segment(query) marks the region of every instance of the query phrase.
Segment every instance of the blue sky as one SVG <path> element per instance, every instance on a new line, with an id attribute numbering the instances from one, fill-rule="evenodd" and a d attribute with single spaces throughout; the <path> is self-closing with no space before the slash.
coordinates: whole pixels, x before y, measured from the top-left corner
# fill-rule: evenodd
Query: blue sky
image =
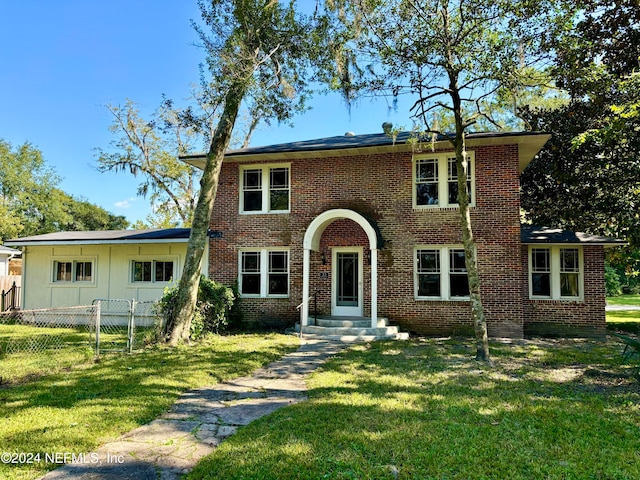
<path id="1" fill-rule="evenodd" d="M 189 95 L 190 86 L 198 81 L 198 64 L 204 59 L 203 52 L 195 46 L 196 37 L 189 20 L 200 18 L 196 0 L 0 0 L 0 138 L 16 146 L 28 141 L 41 150 L 47 163 L 62 177 L 61 189 L 77 197 L 83 197 L 115 214 L 124 215 L 132 222 L 145 217 L 149 211 L 148 200 L 136 196 L 138 181 L 127 173 L 99 173 L 95 168 L 95 148 L 107 148 L 113 137 L 108 130 L 111 121 L 104 105 L 108 103 L 123 104 L 127 98 L 139 104 L 143 114 L 152 112 L 159 104 L 163 93 L 181 105 Z M 338 135 L 351 131 L 358 133 L 380 132 L 383 121 L 410 126 L 407 111 L 390 112 L 385 101 L 364 100 L 348 112 L 338 95 L 316 97 L 311 104 L 312 110 L 295 118 L 295 128 L 283 125 L 263 126 L 251 139 L 254 146 Z"/>

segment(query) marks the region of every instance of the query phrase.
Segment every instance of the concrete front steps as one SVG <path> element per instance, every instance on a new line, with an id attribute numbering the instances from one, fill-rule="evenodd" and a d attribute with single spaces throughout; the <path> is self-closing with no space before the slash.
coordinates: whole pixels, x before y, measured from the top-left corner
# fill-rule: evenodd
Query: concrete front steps
<path id="1" fill-rule="evenodd" d="M 399 332 L 398 326 L 388 326 L 388 318 L 378 318 L 377 324 L 377 328 L 371 328 L 371 319 L 362 317 L 351 317 L 319 316 L 314 322 L 314 318 L 310 315 L 309 322 L 314 324 L 303 327 L 302 332 L 303 338 L 329 340 L 345 342 L 352 342 L 381 340 L 386 339 L 405 340 L 409 338 L 409 334 L 405 332 Z M 300 332 L 300 325 L 296 324 L 296 332 Z"/>

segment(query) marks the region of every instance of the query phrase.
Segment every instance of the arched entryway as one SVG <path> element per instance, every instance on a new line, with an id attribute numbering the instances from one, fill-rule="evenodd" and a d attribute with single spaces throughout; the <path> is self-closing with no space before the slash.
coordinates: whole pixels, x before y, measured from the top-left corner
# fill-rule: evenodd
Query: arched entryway
<path id="1" fill-rule="evenodd" d="M 306 230 L 303 241 L 304 256 L 303 261 L 303 301 L 301 307 L 301 324 L 304 328 L 308 323 L 310 280 L 310 251 L 319 251 L 322 234 L 327 227 L 336 220 L 347 219 L 354 221 L 361 227 L 367 236 L 370 252 L 370 261 L 371 285 L 370 289 L 371 299 L 371 327 L 375 328 L 377 324 L 377 256 L 380 246 L 380 238 L 374 224 L 362 215 L 352 210 L 346 209 L 334 209 L 323 212 L 312 221 Z M 340 262 L 344 261 L 346 266 L 353 259 L 346 255 L 340 257 Z"/>

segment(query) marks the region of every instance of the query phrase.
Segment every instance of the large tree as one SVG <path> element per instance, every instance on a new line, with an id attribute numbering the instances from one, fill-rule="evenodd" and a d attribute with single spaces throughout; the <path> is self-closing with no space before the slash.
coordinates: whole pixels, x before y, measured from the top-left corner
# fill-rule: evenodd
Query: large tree
<path id="1" fill-rule="evenodd" d="M 310 17 L 303 15 L 297 10 L 295 1 L 281 2 L 274 0 L 200 0 L 199 5 L 204 25 L 194 25 L 207 55 L 207 66 L 214 92 L 221 97 L 222 110 L 208 149 L 197 202 L 195 207 L 191 232 L 183 272 L 179 283 L 174 317 L 170 321 L 170 344 L 188 340 L 197 296 L 201 264 L 207 240 L 207 232 L 216 194 L 219 176 L 225 151 L 228 147 L 241 105 L 245 105 L 281 122 L 290 119 L 294 112 L 303 108 L 308 94 L 312 73 L 319 64 L 325 65 L 327 50 L 323 45 L 326 25 L 322 17 L 317 14 Z"/>
<path id="2" fill-rule="evenodd" d="M 640 102 L 640 12 L 636 0 L 577 2 L 582 8 L 574 29 L 551 40 L 558 57 L 553 72 L 558 84 L 565 88 L 571 98 L 570 103 L 560 108 L 540 110 L 526 110 L 523 114 L 534 127 L 555 133 L 550 142 L 522 175 L 523 190 L 522 203 L 530 219 L 537 223 L 614 236 L 627 237 L 636 248 L 640 245 L 640 120 L 638 113 Z"/>
<path id="3" fill-rule="evenodd" d="M 105 106 L 113 118 L 109 131 L 118 137 L 111 142 L 109 149 L 98 148 L 97 169 L 102 172 L 111 171 L 127 171 L 135 176 L 141 176 L 142 180 L 138 188 L 138 195 L 145 197 L 149 195 L 153 211 L 146 221 L 153 227 L 190 226 L 197 195 L 197 185 L 198 173 L 195 168 L 178 160 L 178 155 L 188 153 L 194 148 L 200 148 L 198 141 L 202 136 L 203 120 L 189 124 L 184 121 L 185 116 L 191 119 L 195 118 L 192 109 L 182 110 L 174 107 L 171 101 L 165 99 L 149 120 L 144 119 L 139 112 L 139 106 L 129 99 L 124 105 L 109 104 Z"/>
<path id="4" fill-rule="evenodd" d="M 0 240 L 22 236 L 41 234 L 57 231 L 115 229 L 128 227 L 128 223 L 124 217 L 113 215 L 100 207 L 66 193 L 59 188 L 60 179 L 53 169 L 46 164 L 41 151 L 28 142 L 15 148 L 10 144 L 0 139 L 0 219 Z"/>
<path id="5" fill-rule="evenodd" d="M 486 320 L 483 308 L 467 186 L 467 161 L 465 137 L 481 120 L 497 125 L 492 116 L 492 107 L 505 92 L 520 90 L 546 82 L 546 78 L 535 79 L 531 74 L 539 72 L 542 59 L 544 34 L 563 26 L 562 15 L 557 15 L 555 1 L 471 0 L 355 0 L 335 3 L 340 17 L 349 27 L 354 55 L 344 55 L 342 64 L 345 72 L 342 83 L 356 92 L 361 91 L 397 98 L 402 95 L 409 95 L 413 103 L 411 109 L 419 142 L 434 138 L 449 141 L 455 153 L 458 184 L 458 203 L 471 303 L 471 311 L 476 333 L 476 359 L 490 362 Z M 453 132 L 444 131 L 435 119 L 440 118 L 444 110 L 453 121 Z"/>

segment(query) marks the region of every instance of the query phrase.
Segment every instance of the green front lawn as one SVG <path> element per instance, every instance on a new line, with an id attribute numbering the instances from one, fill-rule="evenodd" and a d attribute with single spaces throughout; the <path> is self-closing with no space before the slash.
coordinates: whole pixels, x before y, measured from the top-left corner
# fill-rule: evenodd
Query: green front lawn
<path id="1" fill-rule="evenodd" d="M 151 348 L 135 354 L 103 355 L 98 363 L 94 363 L 92 350 L 71 348 L 33 353 L 0 355 L 0 426 L 0 452 L 48 453 L 63 452 L 87 453 L 101 444 L 150 421 L 168 409 L 181 393 L 189 389 L 244 375 L 298 348 L 299 340 L 293 336 L 256 334 L 220 337 L 212 336 L 196 346 L 171 349 L 160 347 Z M 43 463 L 17 466 L 0 463 L 0 479 L 30 479 L 43 475 L 51 466 Z"/>
<path id="2" fill-rule="evenodd" d="M 640 309 L 640 295 L 634 294 L 630 294 L 626 295 L 622 295 L 614 297 L 607 297 L 607 303 L 610 305 L 638 306 Z"/>
<path id="3" fill-rule="evenodd" d="M 622 346 L 617 341 L 543 340 L 491 345 L 496 366 L 492 370 L 474 361 L 470 341 L 414 340 L 403 342 L 386 342 L 358 345 L 326 364 L 309 379 L 310 401 L 280 410 L 241 429 L 198 465 L 187 479 L 481 479 L 572 479 L 595 478 L 625 479 L 640 478 L 640 385 L 629 376 L 632 366 L 621 365 Z"/>
<path id="4" fill-rule="evenodd" d="M 619 311 L 609 311 L 606 313 L 607 329 L 615 331 L 623 331 L 633 333 L 640 334 L 640 310 L 621 310 Z"/>

